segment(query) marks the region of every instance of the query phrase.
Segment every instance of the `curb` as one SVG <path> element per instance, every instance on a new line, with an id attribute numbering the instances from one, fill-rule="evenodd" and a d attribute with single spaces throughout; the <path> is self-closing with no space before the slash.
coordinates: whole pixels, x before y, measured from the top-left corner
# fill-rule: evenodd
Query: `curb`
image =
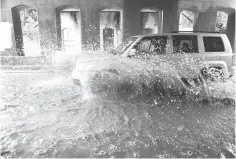
<path id="1" fill-rule="evenodd" d="M 50 65 L 8 65 L 6 66 L 2 65 L 4 66 L 0 66 L 0 71 L 4 73 L 34 73 L 51 72 L 65 72 L 72 71 L 72 68 L 68 68 L 68 67 L 65 68 L 61 67 L 63 68 L 58 68 L 54 66 Z"/>
<path id="2" fill-rule="evenodd" d="M 1 72 L 27 72 L 32 71 L 30 72 L 35 71 L 33 72 L 38 71 L 51 71 L 53 67 L 48 65 L 36 66 L 38 65 L 34 66 L 36 65 L 10 65 L 4 66 L 5 65 L 1 66 L 0 67 Z"/>

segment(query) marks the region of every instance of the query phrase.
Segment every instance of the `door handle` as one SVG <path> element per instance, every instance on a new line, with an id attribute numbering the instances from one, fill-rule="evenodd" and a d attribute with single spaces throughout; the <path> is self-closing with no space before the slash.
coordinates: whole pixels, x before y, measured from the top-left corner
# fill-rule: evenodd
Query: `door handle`
<path id="1" fill-rule="evenodd" d="M 216 56 L 218 57 L 218 59 L 222 60 L 222 56 L 218 56 L 220 55 Z"/>

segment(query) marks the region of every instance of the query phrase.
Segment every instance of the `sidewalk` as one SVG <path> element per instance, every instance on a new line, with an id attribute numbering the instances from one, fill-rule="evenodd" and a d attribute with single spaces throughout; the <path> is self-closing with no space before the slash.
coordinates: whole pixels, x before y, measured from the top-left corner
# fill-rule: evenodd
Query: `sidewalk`
<path id="1" fill-rule="evenodd" d="M 41 56 L 42 57 L 33 57 L 15 56 L 1 56 L 0 67 L 0 71 L 3 72 L 25 73 L 28 72 L 53 72 L 68 71 L 72 70 L 73 66 L 67 61 L 60 61 L 56 63 L 54 63 L 49 59 L 45 57 Z"/>
<path id="2" fill-rule="evenodd" d="M 53 69 L 54 68 L 50 65 L 1 65 L 0 68 L 1 72 L 30 72 L 34 71 L 32 72 L 38 71 L 42 72 L 43 71 L 52 71 Z"/>
<path id="3" fill-rule="evenodd" d="M 0 66 L 0 72 L 5 73 L 65 73 L 72 72 L 73 68 L 71 67 L 63 67 L 57 68 L 59 67 L 55 67 L 52 65 L 14 65 L 16 66 L 10 65 L 8 66 L 4 65 L 6 66 L 2 65 L 4 66 Z"/>
<path id="4" fill-rule="evenodd" d="M 39 71 L 40 72 L 44 71 L 44 72 L 49 70 L 49 72 L 53 68 L 51 63 L 50 62 L 47 58 L 42 56 L 37 57 L 33 57 L 15 56 L 1 56 L 0 68 L 1 72 L 35 72 Z"/>

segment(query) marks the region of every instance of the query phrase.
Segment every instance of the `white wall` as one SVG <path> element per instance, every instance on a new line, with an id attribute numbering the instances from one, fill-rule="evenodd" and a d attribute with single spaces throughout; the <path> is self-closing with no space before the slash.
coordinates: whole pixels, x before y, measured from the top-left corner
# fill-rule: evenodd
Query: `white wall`
<path id="1" fill-rule="evenodd" d="M 12 28 L 13 30 L 13 25 L 7 22 L 0 22 L 0 37 L 1 35 L 0 40 L 0 51 L 4 51 L 4 50 L 12 47 L 13 45 L 13 33 Z"/>

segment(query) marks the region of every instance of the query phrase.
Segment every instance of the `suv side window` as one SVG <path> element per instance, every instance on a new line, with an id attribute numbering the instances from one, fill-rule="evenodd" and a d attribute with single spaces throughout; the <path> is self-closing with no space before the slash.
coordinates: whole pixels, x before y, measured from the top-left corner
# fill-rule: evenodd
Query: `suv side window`
<path id="1" fill-rule="evenodd" d="M 174 35 L 173 37 L 172 35 L 173 43 L 173 53 L 199 53 L 198 44 L 197 36 L 195 35 Z"/>
<path id="2" fill-rule="evenodd" d="M 150 54 L 154 55 L 159 54 L 166 54 L 167 44 L 167 42 L 168 36 L 155 36 L 157 37 L 153 37 L 152 42 L 150 48 Z"/>
<path id="3" fill-rule="evenodd" d="M 144 54 L 149 53 L 151 42 L 152 38 L 151 37 L 148 37 L 144 38 L 135 46 L 136 50 L 139 54 Z"/>
<path id="4" fill-rule="evenodd" d="M 137 51 L 137 55 L 147 54 L 152 55 L 160 54 L 164 54 L 166 53 L 167 43 L 168 36 L 157 36 L 153 37 L 147 37 L 142 39 L 135 47 L 136 51 Z"/>
<path id="5" fill-rule="evenodd" d="M 204 44 L 205 50 L 205 52 L 221 52 L 225 51 L 225 48 L 221 37 L 214 37 L 210 36 L 212 37 L 203 37 Z"/>

